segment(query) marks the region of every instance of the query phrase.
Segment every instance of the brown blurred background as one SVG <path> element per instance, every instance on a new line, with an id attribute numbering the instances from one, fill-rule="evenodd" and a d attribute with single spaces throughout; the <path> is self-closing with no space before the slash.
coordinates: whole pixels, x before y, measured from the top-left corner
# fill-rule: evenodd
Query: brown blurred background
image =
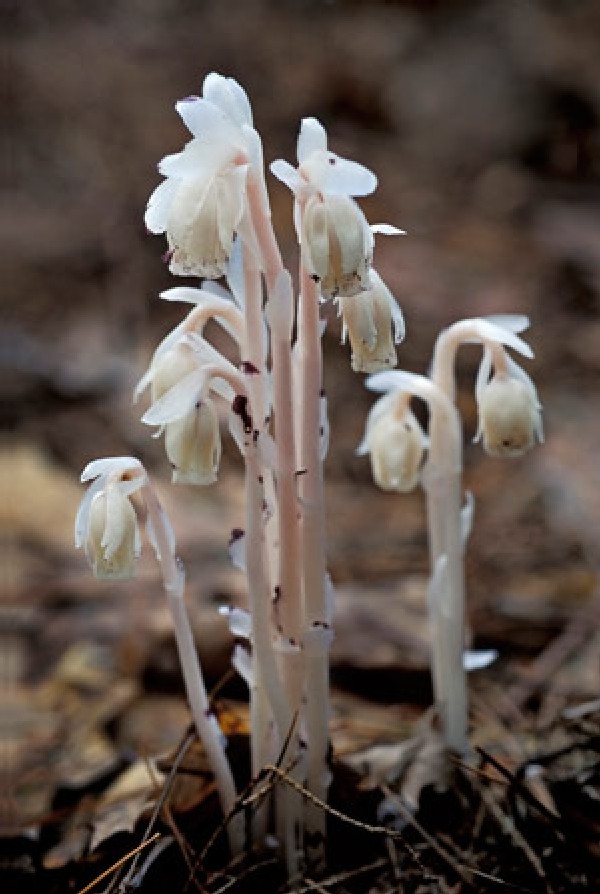
<path id="1" fill-rule="evenodd" d="M 518 657 L 533 657 L 593 600 L 600 548 L 599 388 L 600 378 L 600 7 L 595 1 L 525 0 L 379 2 L 142 0 L 26 0 L 13 6 L 9 29 L 12 48 L 8 106 L 11 167 L 1 224 L 9 290 L 7 326 L 2 337 L 4 406 L 9 428 L 4 514 L 9 529 L 6 616 L 11 622 L 9 678 L 25 687 L 36 687 L 79 642 L 127 645 L 126 657 L 155 681 L 172 666 L 153 667 L 147 653 L 154 636 L 169 636 L 152 559 L 148 554 L 136 583 L 107 587 L 91 583 L 84 560 L 72 547 L 72 520 L 81 491 L 77 481 L 81 466 L 98 456 L 133 452 L 147 463 L 173 516 L 182 555 L 189 565 L 192 603 L 211 628 L 199 627 L 199 640 L 227 643 L 214 603 L 243 597 L 243 583 L 228 567 L 225 546 L 230 528 L 241 523 L 240 465 L 232 447 L 226 448 L 220 484 L 208 489 L 171 488 L 161 442 L 152 440 L 129 396 L 157 340 L 180 318 L 181 308 L 159 302 L 158 292 L 175 283 L 160 260 L 165 243 L 144 231 L 143 210 L 157 181 L 156 162 L 188 138 L 173 106 L 178 98 L 197 92 L 210 69 L 238 78 L 251 97 L 267 160 L 294 157 L 299 118 L 315 114 L 327 126 L 333 151 L 355 158 L 377 172 L 381 187 L 362 204 L 370 220 L 392 222 L 409 231 L 404 239 L 379 238 L 374 263 L 397 297 L 406 317 L 407 339 L 399 350 L 399 367 L 425 373 L 438 329 L 461 317 L 503 312 L 528 313 L 536 359 L 529 367 L 544 403 L 547 443 L 522 459 L 506 462 L 488 458 L 470 440 L 476 426 L 472 383 L 480 354 L 467 348 L 459 358 L 460 399 L 465 421 L 465 485 L 475 493 L 476 516 L 466 564 L 474 640 Z M 353 456 L 372 399 L 352 372 L 333 312 L 327 310 L 326 376 L 333 442 L 327 464 L 330 569 L 341 593 L 337 662 L 340 684 L 360 662 L 426 671 L 422 622 L 427 565 L 423 497 L 377 493 L 364 460 Z M 296 265 L 289 191 L 270 177 L 274 220 L 288 264 Z M 394 677 L 378 676 L 380 700 L 400 701 Z M 215 678 L 223 669 L 222 658 L 206 657 Z M 595 687 L 583 681 L 582 696 Z"/>

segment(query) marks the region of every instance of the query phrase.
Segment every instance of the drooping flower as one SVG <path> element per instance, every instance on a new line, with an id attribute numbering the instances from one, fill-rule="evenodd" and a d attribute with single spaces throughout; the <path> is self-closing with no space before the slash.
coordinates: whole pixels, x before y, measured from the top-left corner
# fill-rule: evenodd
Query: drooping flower
<path id="1" fill-rule="evenodd" d="M 211 72 L 204 81 L 202 97 L 190 97 L 177 103 L 175 108 L 194 137 L 181 152 L 164 157 L 159 166 L 159 172 L 167 178 L 154 190 L 149 200 L 145 217 L 146 227 L 153 233 L 167 233 L 169 266 L 172 273 L 179 275 L 196 275 L 213 279 L 225 274 L 235 235 L 240 226 L 245 211 L 245 187 L 249 158 L 246 132 L 252 131 L 252 115 L 247 97 L 239 83 Z"/>
<path id="2" fill-rule="evenodd" d="M 484 447 L 487 453 L 493 456 L 519 456 L 531 449 L 537 440 L 541 442 L 543 438 L 541 418 L 541 408 L 534 388 L 522 380 L 503 372 L 497 372 L 489 382 L 481 389 L 478 399 L 479 425 Z"/>
<path id="3" fill-rule="evenodd" d="M 95 576 L 101 579 L 126 579 L 135 575 L 135 564 L 140 552 L 140 535 L 136 514 L 130 500 L 131 494 L 140 489 L 147 481 L 146 473 L 139 461 L 131 457 L 114 457 L 92 462 L 84 470 L 81 477 L 82 482 L 92 481 L 80 504 L 75 525 L 75 546 L 83 548 Z"/>
<path id="4" fill-rule="evenodd" d="M 395 367 L 397 362 L 395 345 L 400 343 L 404 338 L 405 330 L 403 315 L 393 295 L 375 271 L 371 270 L 369 276 L 369 289 L 355 296 L 338 298 L 338 308 L 343 320 L 342 341 L 349 337 L 351 349 L 351 365 L 355 372 L 371 373 Z"/>
<path id="5" fill-rule="evenodd" d="M 221 453 L 221 445 L 217 412 L 210 396 L 211 390 L 221 395 L 231 404 L 236 393 L 227 379 L 239 380 L 240 376 L 237 370 L 196 333 L 190 333 L 161 355 L 154 366 L 151 378 L 152 405 L 142 418 L 144 424 L 160 426 L 158 434 L 164 431 L 166 452 L 173 468 L 172 483 L 209 484 L 216 480 Z"/>
<path id="6" fill-rule="evenodd" d="M 364 215 L 352 197 L 369 195 L 377 187 L 377 178 L 371 171 L 359 164 L 343 158 L 328 150 L 326 131 L 316 118 L 306 118 L 302 120 L 297 147 L 298 168 L 280 159 L 272 163 L 270 171 L 292 190 L 296 198 L 295 221 L 304 264 L 310 275 L 319 282 L 323 298 L 327 299 L 339 296 L 353 296 L 370 288 L 369 271 L 372 263 L 373 247 L 373 233 Z"/>
<path id="7" fill-rule="evenodd" d="M 388 491 L 408 492 L 414 489 L 419 481 L 426 439 L 420 424 L 409 408 L 409 396 L 403 392 L 393 391 L 386 394 L 375 403 L 367 417 L 364 437 L 357 450 L 358 455 L 369 454 L 374 481 L 382 489 Z"/>

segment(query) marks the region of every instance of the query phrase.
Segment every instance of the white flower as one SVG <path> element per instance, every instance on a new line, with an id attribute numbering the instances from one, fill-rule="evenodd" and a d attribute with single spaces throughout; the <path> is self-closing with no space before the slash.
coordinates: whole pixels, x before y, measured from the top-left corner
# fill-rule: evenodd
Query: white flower
<path id="1" fill-rule="evenodd" d="M 524 380 L 499 372 L 481 389 L 478 399 L 479 419 L 479 428 L 483 438 L 483 444 L 487 453 L 493 456 L 518 456 L 531 449 L 537 439 L 540 443 L 543 439 L 540 407 L 535 389 Z"/>
<path id="2" fill-rule="evenodd" d="M 130 495 L 142 487 L 148 478 L 139 461 L 131 457 L 115 457 L 92 462 L 84 470 L 81 477 L 82 482 L 93 481 L 83 498 L 78 511 L 75 526 L 75 545 L 84 549 L 95 576 L 102 579 L 125 579 L 135 575 L 135 563 L 140 553 L 140 534 L 136 515 L 130 500 Z"/>
<path id="3" fill-rule="evenodd" d="M 301 248 L 304 265 L 313 279 L 319 282 L 322 295 L 325 299 L 334 298 L 339 295 L 350 296 L 355 295 L 369 288 L 369 274 L 373 253 L 373 237 L 365 217 L 356 203 L 350 197 L 337 195 L 324 196 L 314 195 L 307 202 L 302 219 Z"/>
<path id="4" fill-rule="evenodd" d="M 191 332 L 161 355 L 151 369 L 150 381 L 153 404 L 141 419 L 146 424 L 160 426 L 158 435 L 164 431 L 166 452 L 173 468 L 173 483 L 209 484 L 216 480 L 221 451 L 217 414 L 210 396 L 210 391 L 216 392 L 231 404 L 236 393 L 231 383 L 243 385 L 239 372 L 200 336 Z"/>
<path id="5" fill-rule="evenodd" d="M 213 403 L 208 397 L 204 397 L 193 409 L 179 419 L 165 426 L 165 449 L 173 469 L 172 478 L 173 483 L 206 485 L 216 482 L 221 454 L 221 443 L 217 413 Z"/>
<path id="6" fill-rule="evenodd" d="M 225 273 L 235 234 L 241 223 L 245 207 L 245 187 L 249 158 L 247 133 L 252 131 L 252 117 L 247 97 L 240 85 L 212 72 L 205 80 L 203 87 L 204 97 L 190 97 L 177 103 L 176 109 L 193 136 L 182 152 L 164 157 L 158 169 L 166 178 L 154 191 L 149 200 L 145 217 L 146 226 L 153 233 L 166 233 L 169 247 L 169 265 L 172 273 L 180 275 L 194 275 L 217 278 Z"/>
<path id="7" fill-rule="evenodd" d="M 357 450 L 358 455 L 369 453 L 374 481 L 383 490 L 389 491 L 410 492 L 418 484 L 424 451 L 426 446 L 426 438 L 417 419 L 410 410 L 407 395 L 398 391 L 392 391 L 381 398 L 374 404 L 367 418 L 364 437 Z"/>
<path id="8" fill-rule="evenodd" d="M 302 122 L 297 145 L 298 169 L 280 159 L 272 163 L 271 171 L 292 190 L 296 198 L 295 221 L 304 264 L 311 276 L 319 281 L 323 297 L 352 296 L 370 287 L 369 274 L 373 251 L 373 232 L 352 196 L 367 196 L 377 187 L 377 177 L 363 166 L 328 151 L 326 131 L 316 118 L 305 118 Z M 384 228 L 382 232 L 402 232 L 392 228 Z"/>
<path id="9" fill-rule="evenodd" d="M 370 270 L 369 289 L 355 296 L 338 298 L 338 308 L 343 320 L 342 341 L 349 337 L 352 353 L 351 359 L 352 369 L 357 372 L 372 373 L 396 366 L 397 362 L 395 346 L 403 340 L 405 332 L 404 321 L 401 311 L 393 295 L 375 271 Z"/>

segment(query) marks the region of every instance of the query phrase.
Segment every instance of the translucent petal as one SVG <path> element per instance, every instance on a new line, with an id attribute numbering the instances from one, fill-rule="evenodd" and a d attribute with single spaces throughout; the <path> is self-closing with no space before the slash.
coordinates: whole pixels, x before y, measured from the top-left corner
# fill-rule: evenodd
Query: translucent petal
<path id="1" fill-rule="evenodd" d="M 248 125 L 243 125 L 241 131 L 244 139 L 249 160 L 251 164 L 256 170 L 261 172 L 261 180 L 264 169 L 264 160 L 262 142 L 259 134 L 254 128 Z"/>
<path id="2" fill-rule="evenodd" d="M 463 667 L 466 672 L 474 671 L 486 668 L 490 665 L 497 659 L 499 654 L 496 649 L 488 649 L 486 650 L 466 650 L 463 654 Z"/>
<path id="3" fill-rule="evenodd" d="M 542 408 L 534 382 L 525 370 L 510 357 L 507 357 L 507 363 L 509 372 L 512 377 L 524 383 L 532 395 L 537 413 L 534 425 L 534 433 L 536 438 L 539 443 L 544 443 L 544 438 L 543 423 L 541 413 Z"/>
<path id="4" fill-rule="evenodd" d="M 172 179 L 167 179 L 160 184 L 153 192 L 148 201 L 144 218 L 145 224 L 147 228 L 151 233 L 156 234 L 164 233 L 167 228 L 169 210 L 173 199 L 178 187 L 178 182 Z"/>
<path id="5" fill-rule="evenodd" d="M 487 339 L 498 342 L 511 348 L 529 359 L 533 359 L 534 355 L 533 351 L 530 346 L 517 335 L 508 329 L 506 329 L 485 319 L 476 319 L 472 321 L 478 331 L 479 337 L 483 340 Z"/>
<path id="6" fill-rule="evenodd" d="M 219 609 L 219 613 L 228 620 L 228 624 L 231 634 L 235 637 L 250 639 L 252 630 L 252 625 L 251 616 L 249 612 L 243 609 L 235 607 L 223 606 Z"/>
<path id="7" fill-rule="evenodd" d="M 127 529 L 132 521 L 132 508 L 127 497 L 123 495 L 117 485 L 109 485 L 106 489 L 106 523 L 101 545 L 104 549 L 105 559 L 110 562 L 123 543 L 127 536 Z"/>
<path id="8" fill-rule="evenodd" d="M 206 376 L 204 370 L 198 369 L 185 376 L 150 407 L 141 420 L 146 425 L 157 425 L 168 424 L 182 418 L 188 412 L 192 409 L 198 400 L 206 383 Z"/>
<path id="9" fill-rule="evenodd" d="M 273 175 L 287 186 L 294 192 L 307 184 L 298 173 L 296 168 L 286 161 L 282 159 L 277 159 L 270 164 L 270 170 Z"/>
<path id="10" fill-rule="evenodd" d="M 391 236 L 396 235 L 406 235 L 406 231 L 399 228 L 393 225 L 384 223 L 370 225 L 371 232 L 374 234 L 378 234 Z"/>
<path id="11" fill-rule="evenodd" d="M 249 689 L 253 687 L 254 683 L 254 674 L 252 657 L 247 649 L 240 644 L 236 644 L 232 658 L 232 665 L 244 680 Z"/>
<path id="12" fill-rule="evenodd" d="M 127 472 L 144 473 L 140 478 L 140 486 L 144 483 L 146 478 L 144 467 L 137 458 L 129 456 L 120 456 L 118 457 L 109 457 L 95 460 L 86 465 L 81 475 L 81 481 L 85 482 L 100 476 L 105 476 L 112 473 L 119 474 L 123 474 Z"/>
<path id="13" fill-rule="evenodd" d="M 511 314 L 497 314 L 485 317 L 485 319 L 494 324 L 510 331 L 514 333 L 519 334 L 529 328 L 530 322 L 529 318 L 525 315 Z"/>
<path id="14" fill-rule="evenodd" d="M 83 544 L 87 534 L 91 504 L 94 498 L 105 486 L 105 478 L 101 475 L 92 483 L 86 491 L 80 503 L 76 516 L 74 529 L 75 539 L 75 547 L 80 549 Z"/>
<path id="15" fill-rule="evenodd" d="M 195 305 L 202 305 L 206 300 L 210 300 L 210 296 L 204 288 L 187 287 L 183 287 L 173 287 L 159 293 L 160 298 L 167 301 L 178 301 Z"/>
<path id="16" fill-rule="evenodd" d="M 308 157 L 302 165 L 302 171 L 313 185 L 322 192 L 333 195 L 356 196 L 366 196 L 372 193 L 377 187 L 377 178 L 373 172 L 361 165 L 330 152 L 320 152 Z"/>
<path id="17" fill-rule="evenodd" d="M 218 106 L 208 100 L 197 97 L 189 97 L 191 98 L 178 101 L 175 106 L 176 110 L 194 137 L 204 136 L 213 140 L 227 136 L 235 143 L 237 135 L 235 126 Z"/>
<path id="18" fill-rule="evenodd" d="M 315 117 L 307 117 L 302 120 L 297 143 L 297 158 L 300 165 L 314 152 L 319 151 L 327 150 L 327 134 L 325 129 L 321 123 Z"/>
<path id="19" fill-rule="evenodd" d="M 228 546 L 228 551 L 230 560 L 234 567 L 243 572 L 246 572 L 246 540 L 245 533 L 239 529 L 235 529 L 232 533 Z"/>
<path id="20" fill-rule="evenodd" d="M 152 381 L 157 367 L 158 362 L 163 355 L 172 348 L 183 338 L 187 331 L 187 321 L 187 317 L 166 335 L 156 348 L 149 367 L 137 384 L 134 390 L 134 404 Z"/>
<path id="21" fill-rule="evenodd" d="M 252 125 L 252 111 L 247 95 L 239 83 L 232 78 L 226 78 L 212 71 L 205 78 L 202 89 L 203 97 L 218 107 L 233 121 L 239 126 L 246 124 Z"/>
<path id="22" fill-rule="evenodd" d="M 461 535 L 461 539 L 463 551 L 465 547 L 472 529 L 473 522 L 475 501 L 472 492 L 468 491 L 465 494 L 465 502 L 460 511 Z"/>

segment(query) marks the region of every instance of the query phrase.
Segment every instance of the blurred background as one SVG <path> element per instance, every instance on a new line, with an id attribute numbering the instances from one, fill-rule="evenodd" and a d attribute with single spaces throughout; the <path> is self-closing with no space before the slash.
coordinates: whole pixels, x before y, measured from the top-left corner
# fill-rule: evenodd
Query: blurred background
<path id="1" fill-rule="evenodd" d="M 2 623 L 10 723 L 6 741 L 13 780 L 1 819 L 11 829 L 50 810 L 57 787 L 93 781 L 127 751 L 152 754 L 176 743 L 187 722 L 170 629 L 152 556 L 146 553 L 137 580 L 124 584 L 96 584 L 72 542 L 72 522 L 82 490 L 77 477 L 89 459 L 112 454 L 136 454 L 145 462 L 171 515 L 190 578 L 190 604 L 210 682 L 226 672 L 230 643 L 216 606 L 244 599 L 243 581 L 228 565 L 226 545 L 230 529 L 242 523 L 240 462 L 227 445 L 219 483 L 211 488 L 171 488 L 163 447 L 142 424 L 130 394 L 159 338 L 181 318 L 181 308 L 158 301 L 159 291 L 176 284 L 161 261 L 165 240 L 145 234 L 143 214 L 161 156 L 179 150 L 188 134 L 174 110 L 176 99 L 199 91 L 202 79 L 211 69 L 237 78 L 249 93 L 267 158 L 294 159 L 299 118 L 314 114 L 327 126 L 332 150 L 362 162 L 379 175 L 379 190 L 361 204 L 370 220 L 395 223 L 409 232 L 403 239 L 378 238 L 374 263 L 404 309 L 408 336 L 399 349 L 399 367 L 425 373 L 438 330 L 460 317 L 509 312 L 529 314 L 536 361 L 528 366 L 543 401 L 547 442 L 519 460 L 490 459 L 470 440 L 477 426 L 472 387 L 480 353 L 470 347 L 459 355 L 460 404 L 465 424 L 465 486 L 476 495 L 475 523 L 466 558 L 469 613 L 474 645 L 496 647 L 501 654 L 492 691 L 514 722 L 526 704 L 549 716 L 570 700 L 597 695 L 597 578 L 600 547 L 600 189 L 600 6 L 592 0 L 438 0 L 379 2 L 143 0 L 28 0 L 13 7 L 7 30 L 12 46 L 9 89 L 10 169 L 0 221 L 9 288 L 7 323 L 2 337 L 3 403 L 8 430 L 2 465 L 6 491 L 1 510 L 7 535 Z M 339 748 L 343 750 L 349 699 L 394 705 L 397 722 L 418 715 L 431 699 L 424 609 L 427 561 L 423 494 L 384 495 L 372 485 L 367 461 L 353 455 L 372 399 L 351 369 L 333 308 L 326 308 L 325 373 L 332 429 L 327 476 L 329 566 L 340 595 L 333 670 Z M 297 264 L 289 191 L 269 178 L 275 227 L 291 270 Z M 558 642 L 581 663 L 553 665 L 552 697 L 527 701 L 541 683 L 526 670 Z"/>

